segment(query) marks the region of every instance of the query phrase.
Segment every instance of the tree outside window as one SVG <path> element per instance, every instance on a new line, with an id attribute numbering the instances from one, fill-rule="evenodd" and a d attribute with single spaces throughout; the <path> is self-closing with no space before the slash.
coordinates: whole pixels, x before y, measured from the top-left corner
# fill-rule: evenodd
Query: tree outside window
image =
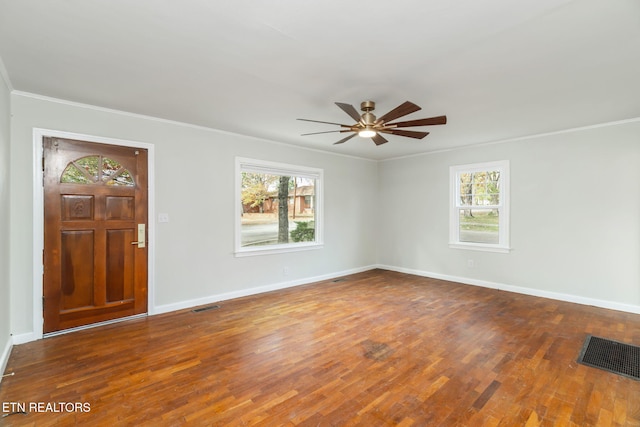
<path id="1" fill-rule="evenodd" d="M 295 250 L 321 244 L 321 202 L 322 170 L 248 159 L 237 159 L 239 205 L 236 232 L 236 254 L 261 253 L 276 250 Z"/>
<path id="2" fill-rule="evenodd" d="M 451 178 L 452 198 L 450 226 L 450 245 L 454 247 L 503 251 L 508 251 L 509 224 L 508 208 L 508 176 L 509 166 L 508 161 L 495 162 L 455 166 L 451 167 L 450 174 Z"/>

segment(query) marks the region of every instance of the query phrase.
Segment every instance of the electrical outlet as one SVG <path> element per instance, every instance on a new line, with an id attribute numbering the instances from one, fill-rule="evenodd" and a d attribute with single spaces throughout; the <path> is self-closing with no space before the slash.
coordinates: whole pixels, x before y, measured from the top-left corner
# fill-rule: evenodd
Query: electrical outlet
<path id="1" fill-rule="evenodd" d="M 283 274 L 284 276 L 288 276 L 290 272 L 290 268 L 288 266 L 284 266 L 286 267 L 283 267 Z"/>
<path id="2" fill-rule="evenodd" d="M 159 213 L 158 216 L 158 222 L 161 223 L 168 223 L 169 221 L 169 214 L 167 213 Z"/>
<path id="3" fill-rule="evenodd" d="M 468 259 L 467 262 L 467 267 L 469 268 L 473 268 L 475 264 L 474 260 L 472 259 Z"/>

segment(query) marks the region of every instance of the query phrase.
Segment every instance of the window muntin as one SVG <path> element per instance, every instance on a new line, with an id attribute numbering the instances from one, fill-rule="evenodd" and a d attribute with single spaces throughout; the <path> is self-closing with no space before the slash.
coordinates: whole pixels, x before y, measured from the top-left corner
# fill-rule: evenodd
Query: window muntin
<path id="1" fill-rule="evenodd" d="M 508 207 L 508 200 L 509 166 L 508 161 L 454 166 L 450 168 L 452 195 L 450 227 L 450 247 L 486 250 L 505 252 L 509 250 Z"/>
<path id="2" fill-rule="evenodd" d="M 322 170 L 318 169 L 252 159 L 238 158 L 236 162 L 236 238 L 235 251 L 237 256 L 261 254 L 315 248 L 322 245 Z"/>

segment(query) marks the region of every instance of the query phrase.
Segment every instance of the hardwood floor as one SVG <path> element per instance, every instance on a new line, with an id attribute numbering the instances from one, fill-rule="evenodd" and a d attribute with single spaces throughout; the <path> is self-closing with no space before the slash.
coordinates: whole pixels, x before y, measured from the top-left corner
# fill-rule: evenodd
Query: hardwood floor
<path id="1" fill-rule="evenodd" d="M 219 303 L 220 308 L 198 312 L 187 310 L 76 332 L 14 347 L 5 373 L 15 372 L 0 383 L 0 401 L 5 415 L 11 402 L 25 404 L 28 414 L 17 414 L 0 419 L 1 425 L 109 425 L 320 426 L 640 426 L 640 382 L 576 363 L 587 333 L 633 344 L 640 344 L 640 315 L 625 313 L 379 270 L 375 270 L 343 278 Z M 49 409 L 63 412 L 33 412 L 29 406 L 37 403 L 59 405 Z M 86 411 L 64 412 L 75 408 L 58 402 L 78 403 Z"/>

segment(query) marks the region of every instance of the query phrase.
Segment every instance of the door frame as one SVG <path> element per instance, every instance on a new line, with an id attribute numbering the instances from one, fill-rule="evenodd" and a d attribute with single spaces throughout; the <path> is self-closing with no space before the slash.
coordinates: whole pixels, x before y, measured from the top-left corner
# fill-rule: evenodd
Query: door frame
<path id="1" fill-rule="evenodd" d="M 43 339 L 43 308 L 42 304 L 43 284 L 44 218 L 43 155 L 43 137 L 54 137 L 79 140 L 104 144 L 146 149 L 148 153 L 148 223 L 147 228 L 148 244 L 147 315 L 155 314 L 155 194 L 154 145 L 148 143 L 82 134 L 39 128 L 33 128 L 33 153 L 34 157 L 33 168 L 33 296 L 33 340 Z M 85 327 L 75 328 L 68 331 L 92 327 L 89 325 Z"/>

